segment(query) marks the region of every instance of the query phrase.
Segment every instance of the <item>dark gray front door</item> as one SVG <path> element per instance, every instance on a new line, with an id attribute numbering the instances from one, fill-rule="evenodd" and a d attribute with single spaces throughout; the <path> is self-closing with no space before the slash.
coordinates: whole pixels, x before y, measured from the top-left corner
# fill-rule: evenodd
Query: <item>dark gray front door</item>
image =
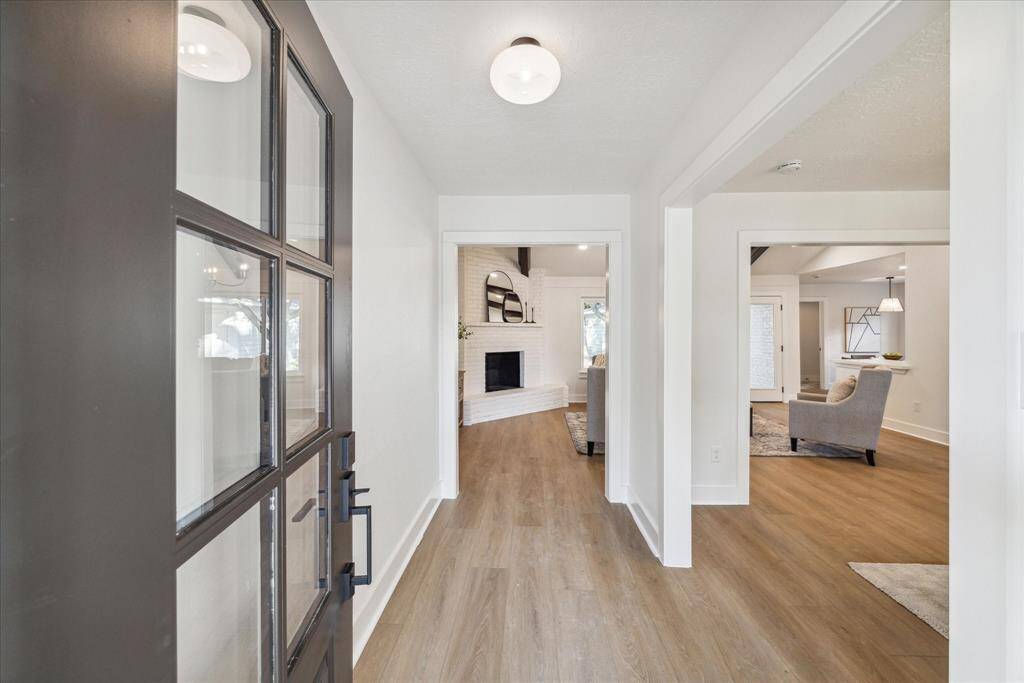
<path id="1" fill-rule="evenodd" d="M 351 679 L 351 608 L 338 578 L 351 560 L 351 524 L 340 520 L 341 484 L 351 445 L 351 97 L 304 2 L 157 0 L 141 2 L 0 2 L 0 150 L 2 430 L 0 457 L 0 680 L 65 681 L 343 681 Z"/>

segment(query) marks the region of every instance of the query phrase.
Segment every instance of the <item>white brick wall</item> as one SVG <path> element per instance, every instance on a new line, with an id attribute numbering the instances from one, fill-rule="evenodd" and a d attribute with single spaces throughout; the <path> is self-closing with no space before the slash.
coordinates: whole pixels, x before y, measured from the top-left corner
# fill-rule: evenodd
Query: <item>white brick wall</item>
<path id="1" fill-rule="evenodd" d="M 568 406 L 568 387 L 565 383 L 545 385 L 524 389 L 517 389 L 491 393 L 466 398 L 464 404 L 464 424 L 467 425 Z"/>
<path id="2" fill-rule="evenodd" d="M 459 252 L 460 297 L 459 313 L 466 324 L 486 322 L 486 308 L 485 285 L 488 275 L 494 271 L 502 271 L 508 274 L 513 284 L 513 288 L 523 302 L 525 312 L 538 323 L 543 323 L 543 294 L 545 273 L 543 269 L 532 269 L 529 279 L 521 274 L 517 263 L 492 248 L 486 247 L 460 247 Z"/>
<path id="3" fill-rule="evenodd" d="M 485 353 L 490 352 L 520 351 L 524 352 L 523 364 L 525 388 L 542 385 L 544 376 L 543 371 L 544 349 L 543 327 L 534 325 L 485 325 L 480 323 L 469 326 L 474 335 L 464 341 L 463 368 L 466 372 L 465 377 L 465 392 L 467 396 L 485 393 L 486 388 L 485 375 Z"/>
<path id="4" fill-rule="evenodd" d="M 460 345 L 460 367 L 465 370 L 464 424 L 469 424 L 566 406 L 568 398 L 568 390 L 565 384 L 544 385 L 544 288 L 545 270 L 533 269 L 529 278 L 520 273 L 518 264 L 493 248 L 485 247 L 460 247 L 459 252 L 459 314 L 473 334 Z M 512 281 L 514 290 L 523 302 L 525 312 L 536 324 L 511 324 L 487 323 L 485 285 L 488 275 L 495 270 L 506 272 Z M 524 389 L 486 393 L 485 378 L 485 353 L 523 351 Z"/>

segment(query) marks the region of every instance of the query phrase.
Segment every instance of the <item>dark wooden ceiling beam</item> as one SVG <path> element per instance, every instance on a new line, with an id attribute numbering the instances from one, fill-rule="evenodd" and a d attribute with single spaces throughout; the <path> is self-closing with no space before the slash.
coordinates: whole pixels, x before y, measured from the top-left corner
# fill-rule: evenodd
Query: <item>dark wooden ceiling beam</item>
<path id="1" fill-rule="evenodd" d="M 531 251 L 529 247 L 518 247 L 518 255 L 519 269 L 524 276 L 529 277 Z"/>

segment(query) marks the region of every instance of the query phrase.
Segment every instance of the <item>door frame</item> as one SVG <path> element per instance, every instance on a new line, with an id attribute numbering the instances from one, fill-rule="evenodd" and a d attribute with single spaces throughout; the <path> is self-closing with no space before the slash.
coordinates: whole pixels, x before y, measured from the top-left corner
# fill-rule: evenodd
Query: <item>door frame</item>
<path id="1" fill-rule="evenodd" d="M 749 306 L 751 287 L 750 248 L 758 246 L 795 245 L 818 246 L 864 245 L 949 245 L 949 229 L 915 229 L 793 230 L 758 230 L 746 229 L 738 231 L 737 248 L 738 295 L 737 300 L 738 332 L 737 357 L 737 408 L 735 418 L 738 452 L 734 499 L 719 504 L 749 505 L 750 496 L 750 467 L 749 410 L 744 396 L 749 396 Z"/>
<path id="2" fill-rule="evenodd" d="M 784 344 L 785 338 L 784 315 L 784 294 L 767 291 L 751 292 L 748 306 L 758 303 L 763 304 L 770 304 L 775 307 L 773 324 L 775 339 L 775 347 L 773 351 L 773 356 L 776 374 L 776 389 L 754 389 L 748 386 L 750 402 L 783 402 L 785 397 L 784 385 L 785 377 Z M 754 397 L 754 391 L 758 391 L 762 394 L 758 398 Z M 749 339 L 749 308 L 748 310 L 748 341 Z M 748 369 L 750 359 L 748 342 Z"/>
<path id="3" fill-rule="evenodd" d="M 609 502 L 626 503 L 625 483 L 628 479 L 627 429 L 628 419 L 625 402 L 625 387 L 628 380 L 627 355 L 623 346 L 625 338 L 622 327 L 616 320 L 628 320 L 629 301 L 624 298 L 624 264 L 622 230 L 573 230 L 443 231 L 440 236 L 440 311 L 438 331 L 440 356 L 438 385 L 439 415 L 439 470 L 441 474 L 441 497 L 455 500 L 459 493 L 457 401 L 458 341 L 454 333 L 458 320 L 458 247 L 463 246 L 544 246 L 590 244 L 607 246 L 608 267 L 607 290 L 609 317 L 607 337 L 608 351 L 608 375 L 606 413 L 605 480 L 604 493 Z M 655 549 L 643 525 L 637 523 L 648 542 Z"/>

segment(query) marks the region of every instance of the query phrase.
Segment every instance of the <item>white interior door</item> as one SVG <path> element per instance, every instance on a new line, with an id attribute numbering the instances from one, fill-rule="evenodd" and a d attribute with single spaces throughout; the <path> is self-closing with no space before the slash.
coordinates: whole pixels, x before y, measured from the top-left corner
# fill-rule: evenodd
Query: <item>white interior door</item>
<path id="1" fill-rule="evenodd" d="M 768 297 L 751 297 L 750 310 L 750 401 L 771 402 L 781 402 L 783 398 L 782 373 L 782 297 L 766 296 Z"/>

